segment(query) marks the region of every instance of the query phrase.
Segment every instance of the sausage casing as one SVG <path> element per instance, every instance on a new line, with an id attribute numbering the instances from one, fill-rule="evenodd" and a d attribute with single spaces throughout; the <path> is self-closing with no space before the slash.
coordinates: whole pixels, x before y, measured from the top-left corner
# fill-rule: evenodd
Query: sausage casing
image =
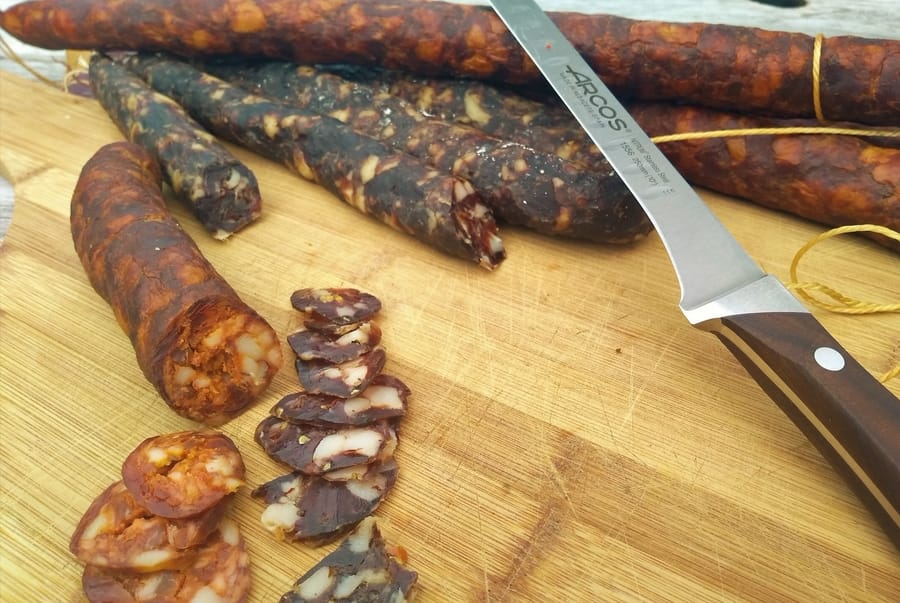
<path id="1" fill-rule="evenodd" d="M 102 147 L 84 166 L 74 192 L 71 207 L 71 227 L 75 249 L 94 289 L 109 303 L 120 326 L 131 339 L 141 371 L 174 411 L 188 418 L 214 426 L 237 415 L 264 391 L 282 363 L 281 348 L 273 328 L 255 311 L 248 306 L 206 260 L 196 245 L 167 210 L 160 188 L 160 168 L 147 151 L 131 142 L 116 142 Z"/>

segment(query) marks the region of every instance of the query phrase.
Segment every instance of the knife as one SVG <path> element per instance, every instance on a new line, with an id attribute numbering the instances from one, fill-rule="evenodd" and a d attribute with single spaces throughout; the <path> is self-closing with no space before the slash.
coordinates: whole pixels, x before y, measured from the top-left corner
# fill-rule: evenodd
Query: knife
<path id="1" fill-rule="evenodd" d="M 822 453 L 867 506 L 896 547 L 900 548 L 900 401 L 853 358 L 774 276 L 765 274 L 714 215 L 534 0 L 490 0 L 492 7 L 645 210 L 669 254 L 681 288 L 680 308 L 692 326 L 714 333 L 772 399 Z"/>

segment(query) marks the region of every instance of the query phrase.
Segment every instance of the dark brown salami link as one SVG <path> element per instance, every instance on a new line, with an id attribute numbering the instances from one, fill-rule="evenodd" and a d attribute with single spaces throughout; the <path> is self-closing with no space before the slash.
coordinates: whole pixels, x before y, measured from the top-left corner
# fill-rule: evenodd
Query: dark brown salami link
<path id="1" fill-rule="evenodd" d="M 342 542 L 336 550 L 326 556 L 297 580 L 292 589 L 281 597 L 280 603 L 327 603 L 333 601 L 380 601 L 394 603 L 405 603 L 411 600 L 412 592 L 418 582 L 418 574 L 405 566 L 404 562 L 390 552 L 399 550 L 386 542 L 378 529 L 375 518 L 370 516 L 360 522 Z"/>
<path id="2" fill-rule="evenodd" d="M 361 135 L 337 120 L 259 97 L 199 71 L 180 61 L 145 56 L 129 58 L 128 65 L 160 92 L 174 98 L 198 121 L 218 136 L 244 146 L 261 155 L 284 164 L 306 179 L 319 183 L 352 207 L 449 254 L 474 261 L 489 269 L 496 267 L 506 255 L 492 214 L 468 181 L 440 173 L 408 154 L 391 151 L 377 140 Z"/>
<path id="3" fill-rule="evenodd" d="M 126 138 L 144 147 L 154 155 L 175 195 L 188 206 L 210 233 L 217 239 L 224 239 L 257 219 L 261 212 L 261 200 L 256 178 L 250 169 L 236 158 L 169 98 L 155 92 L 140 78 L 105 56 L 94 54 L 91 59 L 89 70 L 91 86 L 98 100 Z"/>
<path id="4" fill-rule="evenodd" d="M 661 149 L 692 184 L 833 226 L 856 224 L 877 224 L 896 229 L 900 219 L 900 152 L 890 139 L 868 139 L 846 136 L 784 134 L 767 136 L 736 136 L 663 143 Z M 569 113 L 557 105 L 550 105 L 522 97 L 514 92 L 474 81 L 455 81 L 418 77 L 392 71 L 341 68 L 344 75 L 369 81 L 416 104 L 422 111 L 439 114 L 448 120 L 473 121 L 488 132 L 507 131 L 512 139 L 539 148 L 563 152 L 592 169 L 606 169 L 606 161 L 596 162 L 598 149 Z M 655 103 L 628 103 L 633 116 L 652 136 L 731 129 L 807 127 L 821 125 L 812 120 L 780 119 L 741 115 L 692 106 Z M 895 243 L 877 235 L 872 238 L 890 247 L 896 247 Z"/>
<path id="5" fill-rule="evenodd" d="M 365 390 L 353 397 L 347 398 L 302 392 L 287 395 L 277 402 L 270 411 L 271 415 L 286 421 L 299 424 L 333 426 L 338 425 L 367 425 L 380 420 L 401 418 L 405 413 L 410 390 L 400 379 L 386 374 L 381 374 L 374 378 Z"/>
<path id="6" fill-rule="evenodd" d="M 386 361 L 386 354 L 384 349 L 377 347 L 371 351 L 350 360 L 336 364 L 326 361 L 317 360 L 305 361 L 298 358 L 295 363 L 296 370 L 301 384 L 308 393 L 323 394 L 346 398 L 355 396 L 365 389 L 382 370 Z"/>
<path id="7" fill-rule="evenodd" d="M 292 307 L 309 316 L 305 322 L 307 327 L 331 330 L 341 326 L 352 325 L 368 320 L 381 310 L 382 305 L 380 300 L 374 295 L 351 288 L 330 287 L 332 288 L 302 288 L 293 292 L 290 299 Z"/>
<path id="8" fill-rule="evenodd" d="M 319 360 L 334 363 L 339 363 L 354 359 L 373 350 L 381 340 L 381 329 L 374 323 L 370 321 L 357 324 L 353 329 L 344 333 L 331 334 L 320 330 L 302 329 L 288 335 L 287 340 L 298 359 L 304 361 Z"/>
<path id="9" fill-rule="evenodd" d="M 159 187 L 160 169 L 146 150 L 128 141 L 105 145 L 87 162 L 80 175 L 71 203 L 71 230 L 76 251 L 94 289 L 109 303 L 121 327 L 132 341 L 140 369 L 174 411 L 186 417 L 212 425 L 221 423 L 240 413 L 265 390 L 282 363 L 281 349 L 275 332 L 261 316 L 247 305 L 216 271 L 167 210 Z"/>
<path id="10" fill-rule="evenodd" d="M 295 470 L 311 475 L 321 475 L 327 472 L 381 461 L 391 456 L 396 448 L 397 438 L 395 429 L 387 420 L 366 426 L 319 427 L 310 425 L 297 425 L 271 416 L 264 419 L 256 429 L 255 439 L 269 456 Z"/>
<path id="11" fill-rule="evenodd" d="M 520 144 L 513 144 L 508 137 L 491 136 L 479 129 L 425 116 L 409 103 L 386 92 L 378 92 L 364 83 L 354 82 L 310 66 L 271 62 L 246 66 L 209 65 L 214 73 L 257 93 L 294 104 L 309 110 L 335 117 L 360 132 L 384 142 L 395 150 L 407 152 L 440 169 L 470 181 L 499 219 L 509 224 L 524 226 L 544 234 L 576 238 L 606 243 L 630 243 L 645 236 L 651 229 L 650 222 L 627 188 L 607 164 L 605 169 L 587 171 L 552 152 L 545 152 Z M 601 154 L 598 161 L 606 163 Z"/>
<path id="12" fill-rule="evenodd" d="M 145 572 L 176 567 L 182 567 L 191 563 L 192 548 L 202 544 L 215 529 L 227 509 L 229 501 L 224 501 L 200 514 L 191 518 L 171 520 L 154 515 L 138 504 L 122 481 L 112 484 L 97 497 L 83 515 L 70 540 L 69 550 L 83 563 L 99 566 Z"/>
<path id="13" fill-rule="evenodd" d="M 139 573 L 106 569 L 90 565 L 86 566 L 82 578 L 82 586 L 88 600 L 92 603 L 198 603 L 202 602 L 229 603 L 244 603 L 248 599 L 251 581 L 250 558 L 243 538 L 236 523 L 227 519 L 222 521 L 217 531 L 200 547 L 189 566 L 181 569 Z"/>
<path id="14" fill-rule="evenodd" d="M 878 147 L 854 136 L 790 134 L 729 137 L 661 143 L 660 148 L 686 178 L 694 184 L 829 225 L 874 224 L 900 230 L 900 149 Z M 631 107 L 635 118 L 651 135 L 698 131 L 769 126 L 774 123 L 744 116 L 687 106 L 677 107 L 655 104 L 642 104 Z M 896 249 L 896 243 L 883 238 L 878 241 Z"/>
<path id="15" fill-rule="evenodd" d="M 558 102 L 542 101 L 529 98 L 510 88 L 470 79 L 429 78 L 401 71 L 347 66 L 327 66 L 332 70 L 352 81 L 362 82 L 381 92 L 399 97 L 412 105 L 423 114 L 436 116 L 445 121 L 464 124 L 479 128 L 490 135 L 504 138 L 557 156 L 602 174 L 610 174 L 612 168 L 599 149 L 590 139 L 568 110 Z"/>
<path id="16" fill-rule="evenodd" d="M 34 0 L 6 9 L 0 18 L 2 28 L 29 44 L 56 49 L 133 49 L 166 50 L 185 55 L 222 55 L 265 56 L 303 63 L 350 63 L 390 67 L 430 75 L 444 75 L 520 83 L 542 82 L 536 68 L 490 7 L 434 1 L 400 0 L 359 2 L 355 0 L 249 0 L 225 4 L 218 0 L 126 0 L 114 3 L 97 0 Z M 812 90 L 814 37 L 804 34 L 716 24 L 639 21 L 608 15 L 554 12 L 549 15 L 595 69 L 620 96 L 651 100 L 674 100 L 727 109 L 812 117 L 814 109 Z M 821 103 L 825 118 L 895 126 L 900 96 L 900 40 L 839 36 L 824 40 L 820 60 Z"/>
<path id="17" fill-rule="evenodd" d="M 241 455 L 233 441 L 226 435 L 216 432 L 185 431 L 146 438 L 126 458 L 121 469 L 124 483 L 140 505 L 157 515 L 170 518 L 188 517 L 206 511 L 234 492 L 244 483 L 245 469 Z"/>
<path id="18" fill-rule="evenodd" d="M 305 542 L 311 544 L 322 544 L 340 535 L 374 512 L 393 487 L 398 476 L 398 466 L 391 457 L 382 463 L 378 472 L 363 478 L 344 481 L 332 481 L 316 476 L 309 476 L 296 472 L 281 476 L 263 484 L 253 490 L 252 496 L 263 500 L 266 505 L 261 517 L 263 526 L 281 539 Z"/>

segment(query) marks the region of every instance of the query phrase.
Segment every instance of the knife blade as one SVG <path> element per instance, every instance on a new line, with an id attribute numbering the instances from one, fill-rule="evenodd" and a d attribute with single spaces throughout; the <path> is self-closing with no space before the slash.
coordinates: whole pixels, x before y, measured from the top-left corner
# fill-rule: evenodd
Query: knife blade
<path id="1" fill-rule="evenodd" d="M 681 290 L 679 305 L 690 324 L 715 334 L 768 395 L 802 431 L 858 495 L 896 547 L 900 548 L 900 401 L 849 354 L 775 276 L 766 274 L 724 227 L 542 9 L 532 0 L 489 0 L 497 14 L 648 214 L 673 264 Z"/>

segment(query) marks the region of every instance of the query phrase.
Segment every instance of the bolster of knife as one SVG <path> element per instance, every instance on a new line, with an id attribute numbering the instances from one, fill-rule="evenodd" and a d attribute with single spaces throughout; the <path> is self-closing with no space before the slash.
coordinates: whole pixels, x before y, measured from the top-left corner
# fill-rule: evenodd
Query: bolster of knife
<path id="1" fill-rule="evenodd" d="M 707 325 L 724 343 L 766 392 L 805 434 L 842 476 L 874 515 L 894 544 L 900 549 L 900 400 L 880 383 L 842 347 L 811 314 L 788 312 L 759 312 L 718 318 L 715 325 Z"/>

